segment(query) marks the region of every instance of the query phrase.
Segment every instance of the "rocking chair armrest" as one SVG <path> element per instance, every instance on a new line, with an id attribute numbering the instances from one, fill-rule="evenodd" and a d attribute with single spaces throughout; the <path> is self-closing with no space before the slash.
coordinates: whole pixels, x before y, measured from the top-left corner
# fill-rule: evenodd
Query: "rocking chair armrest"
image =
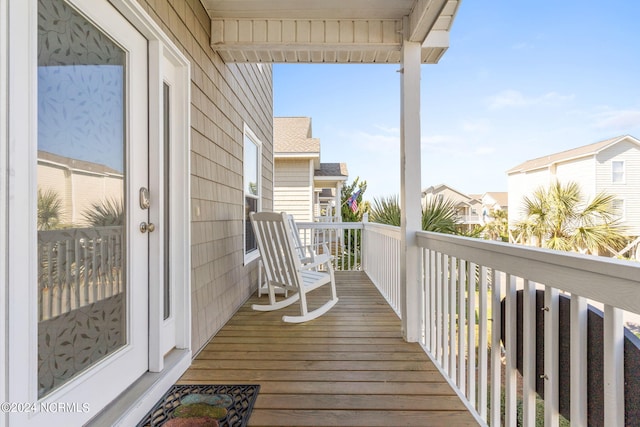
<path id="1" fill-rule="evenodd" d="M 326 264 L 330 265 L 331 258 L 329 257 L 322 256 L 322 260 L 302 265 L 300 268 L 301 272 L 303 270 L 313 270 L 322 265 Z"/>

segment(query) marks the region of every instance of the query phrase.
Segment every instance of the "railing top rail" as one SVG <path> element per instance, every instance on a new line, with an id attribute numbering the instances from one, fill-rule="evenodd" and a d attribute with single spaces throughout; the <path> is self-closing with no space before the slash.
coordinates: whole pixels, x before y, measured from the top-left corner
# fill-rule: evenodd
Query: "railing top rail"
<path id="1" fill-rule="evenodd" d="M 59 241 L 62 240 L 72 240 L 84 238 L 92 239 L 111 236 L 120 235 L 122 234 L 124 230 L 122 226 L 101 226 L 99 227 L 71 228 L 66 229 L 39 231 L 38 234 L 38 241 L 42 243 Z"/>
<path id="2" fill-rule="evenodd" d="M 364 224 L 364 230 L 370 229 L 385 235 L 391 237 L 399 239 L 401 238 L 401 227 L 384 224 L 374 223 L 368 222 Z"/>
<path id="3" fill-rule="evenodd" d="M 614 259 L 511 244 L 429 232 L 417 232 L 417 246 L 455 256 L 478 264 L 560 289 L 636 313 L 640 313 L 640 263 Z"/>
<path id="4" fill-rule="evenodd" d="M 296 222 L 299 229 L 363 229 L 363 223 L 359 222 Z"/>

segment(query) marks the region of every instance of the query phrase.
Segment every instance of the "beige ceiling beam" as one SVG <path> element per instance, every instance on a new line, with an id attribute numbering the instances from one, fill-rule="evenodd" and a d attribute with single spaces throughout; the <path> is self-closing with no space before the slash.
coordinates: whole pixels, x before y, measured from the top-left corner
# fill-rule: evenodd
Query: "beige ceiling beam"
<path id="1" fill-rule="evenodd" d="M 409 16 L 409 25 L 407 37 L 409 41 L 423 43 L 441 15 L 446 5 L 447 7 L 448 0 L 416 0 L 414 7 Z"/>

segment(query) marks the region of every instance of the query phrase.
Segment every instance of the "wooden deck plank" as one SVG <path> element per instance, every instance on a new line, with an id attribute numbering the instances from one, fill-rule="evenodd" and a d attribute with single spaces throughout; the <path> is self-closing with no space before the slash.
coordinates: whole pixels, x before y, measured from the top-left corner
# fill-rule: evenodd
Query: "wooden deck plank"
<path id="1" fill-rule="evenodd" d="M 349 425 L 356 426 L 428 426 L 478 425 L 418 344 L 402 340 L 400 320 L 363 273 L 339 271 L 336 275 L 339 301 L 335 307 L 319 318 L 303 324 L 286 324 L 281 321 L 282 315 L 297 315 L 297 304 L 275 312 L 256 312 L 249 307 L 254 303 L 265 303 L 267 298 L 254 296 L 244 305 L 198 355 L 189 369 L 179 380 L 178 384 L 261 384 L 261 389 L 248 425 L 255 426 L 330 426 Z M 310 309 L 323 304 L 327 297 L 320 289 L 309 296 Z"/>

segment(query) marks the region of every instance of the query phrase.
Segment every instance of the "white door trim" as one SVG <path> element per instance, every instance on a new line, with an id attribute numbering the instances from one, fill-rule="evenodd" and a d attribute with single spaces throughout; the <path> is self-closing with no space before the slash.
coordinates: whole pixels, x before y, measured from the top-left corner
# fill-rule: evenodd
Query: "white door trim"
<path id="1" fill-rule="evenodd" d="M 7 138 L 8 134 L 7 117 L 7 92 L 8 88 L 7 71 L 7 48 L 8 32 L 7 25 L 8 5 L 7 0 L 0 0 L 0 254 L 0 295 L 7 296 L 6 282 L 8 284 L 7 267 L 8 256 L 7 235 L 7 181 L 8 151 Z M 7 337 L 4 326 L 0 331 L 0 366 L 7 366 L 6 352 L 7 348 Z M 0 369 L 0 402 L 7 402 L 6 391 L 6 369 Z M 7 297 L 0 304 L 0 319 L 7 319 Z M 6 414 L 0 414 L 0 427 L 6 427 Z"/>

